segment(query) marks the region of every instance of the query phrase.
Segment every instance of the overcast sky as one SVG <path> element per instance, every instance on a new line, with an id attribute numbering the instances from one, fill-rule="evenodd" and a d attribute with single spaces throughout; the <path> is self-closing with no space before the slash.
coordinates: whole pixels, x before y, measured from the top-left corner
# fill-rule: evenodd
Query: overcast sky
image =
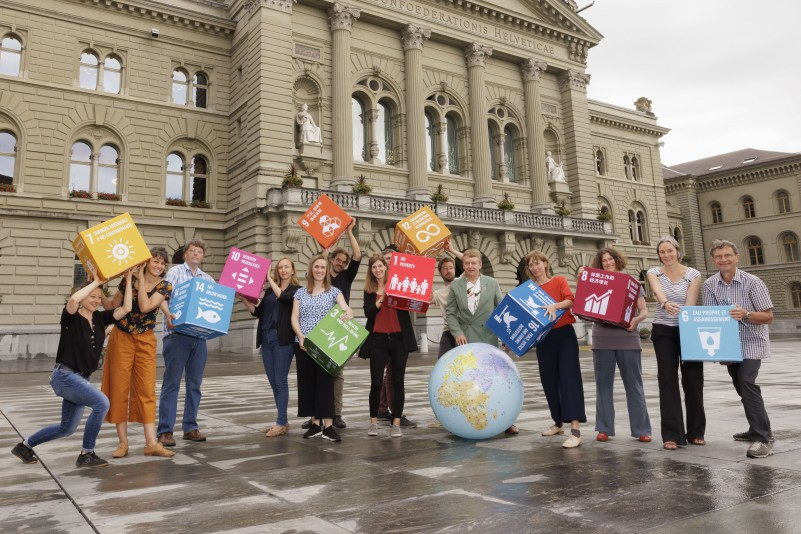
<path id="1" fill-rule="evenodd" d="M 592 77 L 588 90 L 589 98 L 629 108 L 639 96 L 651 98 L 660 125 L 672 129 L 663 139 L 662 163 L 672 165 L 745 148 L 753 148 L 784 152 L 801 152 L 801 2 L 791 0 L 763 3 L 745 0 L 595 0 L 595 5 L 579 13 L 605 37 L 600 44 L 590 50 L 587 71 Z M 578 0 L 579 9 L 592 0 Z"/>

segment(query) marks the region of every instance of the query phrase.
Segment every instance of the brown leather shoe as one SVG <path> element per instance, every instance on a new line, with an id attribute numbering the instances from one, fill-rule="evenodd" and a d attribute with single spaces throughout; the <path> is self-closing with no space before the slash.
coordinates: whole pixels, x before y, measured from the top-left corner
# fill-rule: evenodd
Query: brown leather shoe
<path id="1" fill-rule="evenodd" d="M 172 432 L 167 432 L 162 434 L 158 438 L 158 442 L 162 444 L 165 447 L 176 447 L 176 442 L 174 436 Z"/>
<path id="2" fill-rule="evenodd" d="M 276 425 L 272 427 L 267 431 L 265 435 L 269 438 L 274 437 L 278 437 L 287 434 L 289 430 L 289 424 L 285 425 Z"/>
<path id="3" fill-rule="evenodd" d="M 161 443 L 157 442 L 153 445 L 144 447 L 144 455 L 147 456 L 168 457 L 172 457 L 176 454 L 173 450 L 166 449 Z"/>
<path id="4" fill-rule="evenodd" d="M 187 433 L 186 431 L 183 435 L 183 439 L 192 441 L 197 442 L 205 442 L 207 437 L 198 430 L 200 429 L 195 429 Z"/>
<path id="5" fill-rule="evenodd" d="M 114 458 L 122 458 L 128 455 L 128 451 L 129 451 L 127 442 L 121 442 L 115 450 L 113 451 L 112 456 Z"/>

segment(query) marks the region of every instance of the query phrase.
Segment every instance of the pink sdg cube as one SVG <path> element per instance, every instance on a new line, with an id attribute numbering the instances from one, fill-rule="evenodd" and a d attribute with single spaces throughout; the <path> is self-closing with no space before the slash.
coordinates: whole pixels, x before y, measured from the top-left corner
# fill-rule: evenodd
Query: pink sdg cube
<path id="1" fill-rule="evenodd" d="M 258 302 L 261 295 L 262 289 L 270 270 L 271 260 L 234 247 L 232 247 L 224 266 L 219 283 L 232 288 L 240 295 L 252 302 Z"/>

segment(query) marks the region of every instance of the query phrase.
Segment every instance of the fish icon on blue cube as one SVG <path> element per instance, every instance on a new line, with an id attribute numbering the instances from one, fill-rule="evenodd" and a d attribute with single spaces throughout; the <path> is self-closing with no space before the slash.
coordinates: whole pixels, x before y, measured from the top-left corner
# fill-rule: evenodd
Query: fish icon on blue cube
<path id="1" fill-rule="evenodd" d="M 679 327 L 682 361 L 737 362 L 742 362 L 741 344 L 739 334 L 740 324 L 731 317 L 729 312 L 734 306 L 683 306 L 679 315 Z"/>
<path id="2" fill-rule="evenodd" d="M 504 297 L 485 324 L 492 331 L 520 358 L 544 338 L 564 313 L 564 310 L 557 310 L 556 319 L 551 319 L 545 315 L 545 307 L 556 302 L 533 281 L 529 280 L 511 291 Z"/>
<path id="3" fill-rule="evenodd" d="M 221 284 L 204 280 L 191 279 L 175 287 L 170 302 L 170 311 L 174 315 L 173 322 L 175 331 L 193 337 L 208 339 L 219 337 L 228 333 L 235 295 L 235 290 Z"/>

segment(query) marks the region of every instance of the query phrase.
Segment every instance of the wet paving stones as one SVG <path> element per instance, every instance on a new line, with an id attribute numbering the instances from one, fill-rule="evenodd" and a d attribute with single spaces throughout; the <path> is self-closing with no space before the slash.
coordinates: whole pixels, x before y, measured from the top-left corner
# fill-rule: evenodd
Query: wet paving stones
<path id="1" fill-rule="evenodd" d="M 261 430 L 274 424 L 275 410 L 259 356 L 212 354 L 207 369 L 199 422 L 209 441 L 195 444 L 179 438 L 174 459 L 144 458 L 141 425 L 130 425 L 130 455 L 117 461 L 110 458 L 117 441 L 113 425 L 103 425 L 96 451 L 112 464 L 102 469 L 75 469 L 83 426 L 71 437 L 36 447 L 41 463 L 24 466 L 9 450 L 24 436 L 58 419 L 61 404 L 47 385 L 47 363 L 0 365 L 0 476 L 0 532 L 205 532 L 318 532 L 328 534 L 355 532 L 561 532 L 577 530 L 588 533 L 708 531 L 729 532 L 799 532 L 801 492 L 801 378 L 796 341 L 774 342 L 774 356 L 763 364 L 760 379 L 776 439 L 773 457 L 755 460 L 745 458 L 748 443 L 732 441 L 732 434 L 748 428 L 741 406 L 724 367 L 710 364 L 705 368 L 706 446 L 686 446 L 674 452 L 663 451 L 659 434 L 658 394 L 653 353 L 647 348 L 643 356 L 644 385 L 654 432 L 654 442 L 644 444 L 629 436 L 624 390 L 618 378 L 616 386 L 617 434 L 604 444 L 594 441 L 594 391 L 591 351 L 581 350 L 588 423 L 582 426 L 583 445 L 575 450 L 562 449 L 563 436 L 540 436 L 550 424 L 533 354 L 517 361 L 527 391 L 523 409 L 517 423 L 522 433 L 476 442 L 453 436 L 444 429 L 426 428 L 434 420 L 427 401 L 427 378 L 434 355 L 413 355 L 407 374 L 407 416 L 421 425 L 416 429 L 405 429 L 402 439 L 390 439 L 388 425 L 381 425 L 379 437 L 367 437 L 369 370 L 364 361 L 353 361 L 346 370 L 343 442 L 333 443 L 319 438 L 302 439 L 301 419 L 290 417 L 290 435 L 267 440 Z M 295 372 L 290 374 L 290 414 L 295 413 Z"/>

